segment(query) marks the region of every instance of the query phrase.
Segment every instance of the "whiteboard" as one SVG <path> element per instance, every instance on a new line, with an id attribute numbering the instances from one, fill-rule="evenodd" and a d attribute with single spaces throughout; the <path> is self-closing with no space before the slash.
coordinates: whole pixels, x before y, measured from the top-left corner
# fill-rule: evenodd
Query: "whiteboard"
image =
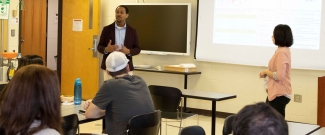
<path id="1" fill-rule="evenodd" d="M 273 44 L 271 37 L 272 37 L 274 27 L 279 24 L 286 24 L 291 27 L 294 39 L 294 43 L 291 48 L 292 68 L 321 70 L 325 70 L 325 27 L 325 14 L 325 3 L 320 0 L 200 0 L 198 3 L 198 10 L 197 35 L 195 55 L 195 60 L 216 62 L 257 66 L 267 66 L 269 61 L 275 52 L 277 46 Z"/>

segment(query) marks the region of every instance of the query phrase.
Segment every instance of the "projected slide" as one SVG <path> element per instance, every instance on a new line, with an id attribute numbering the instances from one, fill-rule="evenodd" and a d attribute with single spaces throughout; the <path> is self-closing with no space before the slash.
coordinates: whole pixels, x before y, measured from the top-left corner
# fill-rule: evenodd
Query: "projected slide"
<path id="1" fill-rule="evenodd" d="M 321 12 L 322 0 L 215 0 L 214 3 L 213 37 L 213 43 L 218 44 L 261 46 L 274 46 L 271 39 L 274 27 L 278 24 L 286 24 L 290 26 L 294 35 L 294 44 L 291 48 L 318 50 L 320 45 L 321 19 Z"/>

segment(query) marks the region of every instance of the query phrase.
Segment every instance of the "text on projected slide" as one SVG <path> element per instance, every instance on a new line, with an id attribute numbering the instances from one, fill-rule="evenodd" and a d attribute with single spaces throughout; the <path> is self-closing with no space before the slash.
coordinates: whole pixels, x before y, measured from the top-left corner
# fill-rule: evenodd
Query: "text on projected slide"
<path id="1" fill-rule="evenodd" d="M 294 46 L 291 48 L 312 49 L 319 49 L 320 40 L 321 10 L 322 0 L 215 0 L 214 16 L 214 20 L 213 43 L 222 44 L 244 45 L 259 46 L 274 46 L 271 39 L 274 27 L 279 24 L 286 24 L 290 26 L 292 30 L 294 39 Z"/>

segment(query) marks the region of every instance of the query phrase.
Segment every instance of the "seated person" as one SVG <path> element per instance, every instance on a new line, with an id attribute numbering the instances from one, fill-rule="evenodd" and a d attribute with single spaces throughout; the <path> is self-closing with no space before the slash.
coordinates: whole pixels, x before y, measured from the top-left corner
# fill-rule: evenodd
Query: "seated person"
<path id="1" fill-rule="evenodd" d="M 41 56 L 35 55 L 27 55 L 23 57 L 18 60 L 18 65 L 17 70 L 24 66 L 32 64 L 36 64 L 43 65 L 43 60 Z"/>
<path id="2" fill-rule="evenodd" d="M 274 109 L 270 106 L 265 103 L 260 102 L 260 103 L 245 106 L 242 110 L 239 111 L 239 112 L 234 119 L 233 124 L 233 130 L 234 135 L 288 135 L 288 127 L 287 123 L 281 114 L 280 114 Z"/>
<path id="3" fill-rule="evenodd" d="M 86 111 L 85 116 L 88 118 L 99 118 L 105 115 L 105 125 L 106 133 L 110 135 L 126 135 L 126 132 L 129 119 L 136 115 L 142 114 L 149 113 L 154 111 L 154 107 L 152 99 L 147 85 L 143 79 L 138 76 L 134 75 L 128 75 L 129 69 L 128 63 L 129 61 L 123 53 L 115 51 L 108 56 L 106 60 L 106 66 L 108 75 L 112 76 L 112 79 L 106 80 L 101 87 L 97 93 L 93 100 L 89 100 L 85 102 L 83 106 Z"/>
<path id="4" fill-rule="evenodd" d="M 8 83 L 6 92 L 5 90 L 2 97 L 0 100 L 1 104 L 0 111 L 0 135 L 29 135 L 33 134 L 38 135 L 58 135 L 62 134 L 61 121 L 61 110 L 60 89 L 58 78 L 56 73 L 52 70 L 43 66 L 37 65 L 29 65 L 23 67 L 17 71 L 12 80 Z"/>
<path id="5" fill-rule="evenodd" d="M 43 60 L 41 56 L 35 55 L 27 55 L 23 57 L 18 59 L 18 66 L 16 70 L 17 73 L 17 70 L 24 66 L 31 65 L 29 64 L 34 64 L 43 65 Z M 0 99 L 2 95 L 1 95 L 7 88 L 6 89 L 7 84 L 1 84 L 0 89 Z"/>

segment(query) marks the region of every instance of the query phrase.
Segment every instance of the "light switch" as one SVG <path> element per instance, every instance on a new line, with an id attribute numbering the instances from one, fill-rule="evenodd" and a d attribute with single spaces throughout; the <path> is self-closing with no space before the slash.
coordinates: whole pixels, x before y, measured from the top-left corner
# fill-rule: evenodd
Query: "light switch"
<path id="1" fill-rule="evenodd" d="M 14 37 L 15 35 L 15 29 L 11 29 L 11 36 Z"/>

